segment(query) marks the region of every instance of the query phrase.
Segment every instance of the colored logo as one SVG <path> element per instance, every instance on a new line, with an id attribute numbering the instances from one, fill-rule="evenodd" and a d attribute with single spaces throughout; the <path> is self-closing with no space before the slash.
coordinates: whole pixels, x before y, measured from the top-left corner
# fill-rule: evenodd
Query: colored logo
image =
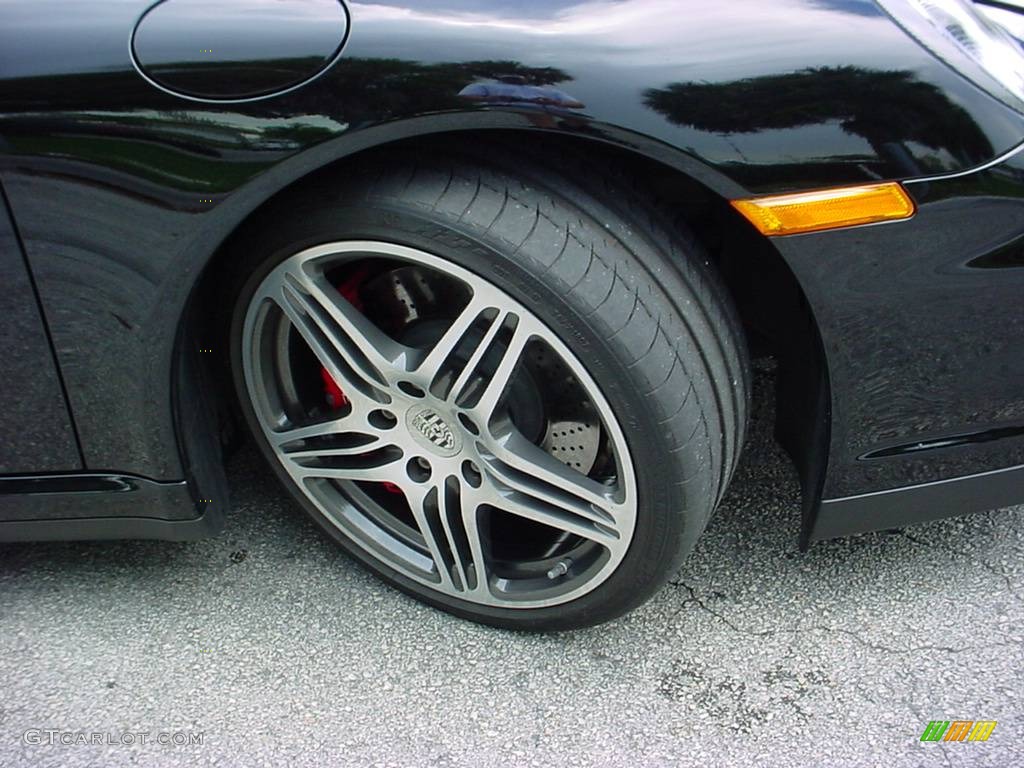
<path id="1" fill-rule="evenodd" d="M 919 741 L 987 741 L 998 722 L 996 721 L 930 721 L 921 736 Z"/>

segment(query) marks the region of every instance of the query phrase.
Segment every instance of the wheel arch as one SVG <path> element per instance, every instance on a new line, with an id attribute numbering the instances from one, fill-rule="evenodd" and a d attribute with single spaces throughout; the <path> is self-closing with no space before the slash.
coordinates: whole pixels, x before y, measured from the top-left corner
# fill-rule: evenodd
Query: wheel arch
<path id="1" fill-rule="evenodd" d="M 771 353 L 778 361 L 775 433 L 793 460 L 802 483 L 805 533 L 817 510 L 827 466 L 831 392 L 818 324 L 797 279 L 771 241 L 758 233 L 728 205 L 728 199 L 746 195 L 742 187 L 685 152 L 625 131 L 607 130 L 598 135 L 571 134 L 514 125 L 501 113 L 477 113 L 478 121 L 453 127 L 450 116 L 431 116 L 363 130 L 305 151 L 271 169 L 223 201 L 212 227 L 198 234 L 193 252 L 205 254 L 198 261 L 176 335 L 174 371 L 194 373 L 188 377 L 176 374 L 172 383 L 174 416 L 181 458 L 195 499 L 211 498 L 225 487 L 223 466 L 212 461 L 211 446 L 237 443 L 238 416 L 232 404 L 229 361 L 220 336 L 229 309 L 220 295 L 231 268 L 231 243 L 270 222 L 290 198 L 327 175 L 344 174 L 347 165 L 376 152 L 386 152 L 402 144 L 456 144 L 472 133 L 475 141 L 528 141 L 532 151 L 556 151 L 568 144 L 589 153 L 597 163 L 611 161 L 628 164 L 661 198 L 678 204 L 680 214 L 713 257 L 739 310 L 753 357 Z M 214 353 L 195 355 L 196 349 L 213 349 Z"/>

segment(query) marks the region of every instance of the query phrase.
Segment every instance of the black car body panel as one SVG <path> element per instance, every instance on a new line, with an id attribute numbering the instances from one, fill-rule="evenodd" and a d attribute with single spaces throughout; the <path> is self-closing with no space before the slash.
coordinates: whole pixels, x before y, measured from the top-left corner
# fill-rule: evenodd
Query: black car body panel
<path id="1" fill-rule="evenodd" d="M 919 207 L 914 218 L 897 226 L 870 226 L 777 239 L 776 244 L 803 286 L 814 286 L 807 294 L 824 341 L 830 387 L 829 467 L 820 493 L 828 502 L 806 535 L 818 538 L 1004 505 L 1024 497 L 1024 243 L 1024 156 L 1018 154 L 985 170 L 949 178 L 916 180 L 905 184 Z M 945 481 L 963 477 L 963 489 L 954 491 Z M 991 470 L 1016 467 L 1016 473 L 989 476 Z M 922 507 L 911 500 L 921 491 L 927 501 Z"/>
<path id="2" fill-rule="evenodd" d="M 0 475 L 22 472 L 52 472 L 80 469 L 82 464 L 55 361 L 52 354 L 38 305 L 34 298 L 31 280 L 5 201 L 0 195 L 0 286 L 0 340 L 5 351 L 3 415 L 0 419 Z"/>
<path id="3" fill-rule="evenodd" d="M 895 178 L 931 180 L 908 184 L 920 211 L 911 221 L 775 239 L 774 244 L 796 277 L 813 314 L 827 370 L 818 397 L 805 401 L 804 472 L 810 538 L 879 526 L 841 502 L 887 491 L 1024 465 L 1024 264 L 1024 171 L 1017 157 L 975 173 L 1024 140 L 1024 117 L 929 54 L 870 0 L 789 0 L 714 4 L 649 0 L 596 3 L 579 0 L 386 0 L 348 3 L 344 47 L 333 66 L 323 42 L 275 45 L 253 26 L 212 23 L 210 39 L 183 42 L 180 66 L 144 76 L 132 33 L 153 5 L 149 0 L 21 0 L 0 5 L 0 175 L 32 273 L 25 273 L 9 244 L 2 255 L 20 314 L 36 311 L 29 278 L 35 282 L 79 441 L 76 446 L 53 361 L 27 364 L 19 388 L 32 387 L 53 448 L 34 468 L 12 464 L 7 473 L 74 471 L 143 478 L 178 498 L 186 480 L 192 505 L 185 516 L 201 528 L 224 508 L 223 474 L 214 455 L 218 427 L 194 372 L 203 343 L 203 330 L 188 332 L 198 283 L 222 243 L 262 205 L 311 173 L 364 150 L 411 137 L 462 131 L 513 131 L 527 142 L 551 134 L 635 153 L 686 175 L 724 199 Z M 17 408 L 0 411 L 0 431 L 20 457 L 34 457 Z M 891 525 L 902 521 L 897 493 L 871 503 Z M 105 524 L 69 529 L 69 536 L 111 535 Z M 910 517 L 931 517 L 962 510 L 951 503 Z M 234 51 L 231 61 L 210 57 L 222 42 Z M 170 536 L 159 523 L 130 535 Z M 49 351 L 37 321 L 33 348 Z M 0 518 L 24 520 L 11 501 Z M 161 90 L 181 78 L 183 95 Z M 816 525 L 821 500 L 831 519 Z M 992 504 L 1015 500 L 1002 488 Z M 205 93 L 194 82 L 222 83 Z"/>
<path id="4" fill-rule="evenodd" d="M 872 226 L 779 239 L 777 245 L 804 285 L 818 285 L 828 289 L 808 292 L 824 340 L 832 394 L 831 468 L 823 491 L 826 498 L 923 483 L 1024 463 L 1024 354 L 1024 159 L 1018 156 L 991 169 L 959 178 L 906 184 L 919 206 L 915 218 L 898 226 Z"/>

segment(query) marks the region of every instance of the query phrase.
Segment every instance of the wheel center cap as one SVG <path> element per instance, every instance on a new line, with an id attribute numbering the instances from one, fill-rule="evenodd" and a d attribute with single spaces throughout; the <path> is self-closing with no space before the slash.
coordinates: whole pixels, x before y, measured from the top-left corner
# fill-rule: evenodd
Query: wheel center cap
<path id="1" fill-rule="evenodd" d="M 452 457 L 462 450 L 462 440 L 457 431 L 452 429 L 437 411 L 428 406 L 419 406 L 411 409 L 407 412 L 406 420 L 409 431 L 414 439 L 424 447 L 443 457 Z"/>

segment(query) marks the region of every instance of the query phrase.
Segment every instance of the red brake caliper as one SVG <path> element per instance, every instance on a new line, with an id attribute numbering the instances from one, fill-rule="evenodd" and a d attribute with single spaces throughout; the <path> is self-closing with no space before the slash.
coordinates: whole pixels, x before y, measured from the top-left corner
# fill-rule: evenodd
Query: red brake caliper
<path id="1" fill-rule="evenodd" d="M 356 270 L 337 286 L 339 293 L 358 311 L 363 311 L 363 303 L 359 295 L 359 291 L 368 274 L 368 267 L 363 267 Z M 348 404 L 348 399 L 340 387 L 325 367 L 321 366 L 320 371 L 327 405 L 334 410 L 338 410 Z M 402 490 L 395 484 L 385 481 L 382 486 L 391 493 L 402 494 Z"/>

